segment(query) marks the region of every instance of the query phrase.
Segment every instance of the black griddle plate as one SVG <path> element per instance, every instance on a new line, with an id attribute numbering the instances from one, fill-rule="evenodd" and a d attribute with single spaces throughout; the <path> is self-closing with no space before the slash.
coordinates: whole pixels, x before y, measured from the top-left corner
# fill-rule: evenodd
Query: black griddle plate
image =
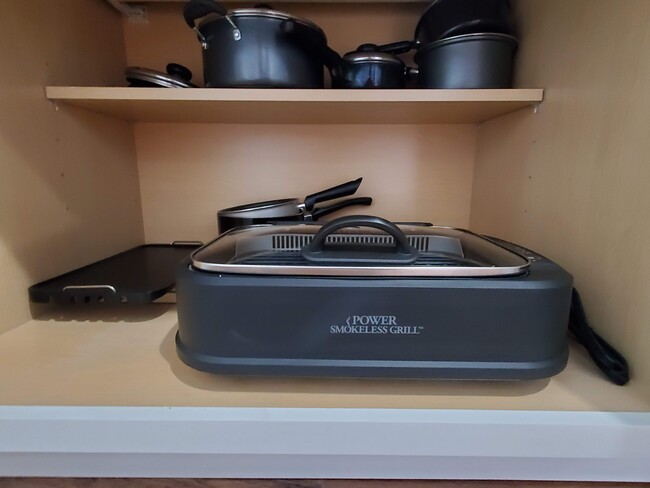
<path id="1" fill-rule="evenodd" d="M 149 303 L 174 289 L 176 268 L 182 260 L 189 256 L 191 252 L 199 247 L 198 243 L 175 244 L 150 244 L 137 247 L 34 285 L 29 288 L 29 295 L 32 302 L 47 303 L 52 300 L 59 303 L 75 304 L 92 303 L 118 303 L 141 304 Z"/>

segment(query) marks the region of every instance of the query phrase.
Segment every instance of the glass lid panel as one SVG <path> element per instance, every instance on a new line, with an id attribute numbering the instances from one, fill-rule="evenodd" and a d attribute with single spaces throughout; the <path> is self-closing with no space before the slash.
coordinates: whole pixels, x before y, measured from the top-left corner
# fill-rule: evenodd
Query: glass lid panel
<path id="1" fill-rule="evenodd" d="M 483 237 L 465 230 L 424 224 L 398 224 L 411 246 L 418 250 L 419 256 L 416 262 L 406 265 L 402 264 L 342 263 L 314 264 L 304 258 L 301 251 L 321 228 L 322 223 L 301 223 L 277 225 L 257 225 L 228 231 L 193 254 L 192 261 L 194 267 L 205 271 L 246 274 L 336 276 L 454 276 L 459 277 L 512 275 L 524 273 L 528 265 L 527 259 Z M 378 229 L 359 226 L 340 229 L 327 237 L 326 245 L 343 250 L 390 248 L 395 245 L 393 237 Z"/>

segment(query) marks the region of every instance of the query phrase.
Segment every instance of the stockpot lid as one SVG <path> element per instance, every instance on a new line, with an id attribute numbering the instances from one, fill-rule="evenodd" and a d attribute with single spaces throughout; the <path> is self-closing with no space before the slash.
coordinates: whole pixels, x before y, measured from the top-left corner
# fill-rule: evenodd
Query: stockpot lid
<path id="1" fill-rule="evenodd" d="M 198 270 L 223 274 L 352 277 L 457 277 L 455 278 L 509 276 L 525 273 L 529 265 L 528 259 L 505 248 L 486 238 L 463 229 L 417 224 L 394 224 L 375 217 L 361 216 L 345 216 L 327 223 L 307 222 L 252 226 L 230 230 L 193 253 L 191 257 L 192 266 Z M 411 255 L 391 261 L 384 259 L 387 250 L 390 255 L 402 239 L 394 232 L 399 232 L 407 243 Z M 368 227 L 369 220 L 385 222 L 396 229 L 387 233 L 383 226 Z M 313 260 L 315 242 L 322 244 L 321 253 L 327 259 Z"/>
<path id="2" fill-rule="evenodd" d="M 322 36 L 325 41 L 327 40 L 324 31 L 316 24 L 310 20 L 294 16 L 288 13 L 264 8 L 243 8 L 228 11 L 228 17 L 233 21 L 239 18 L 266 18 L 280 20 L 280 21 L 291 20 L 317 32 Z M 225 16 L 215 13 L 211 13 L 200 20 L 197 26 L 199 30 L 206 25 L 214 21 L 225 19 Z"/>

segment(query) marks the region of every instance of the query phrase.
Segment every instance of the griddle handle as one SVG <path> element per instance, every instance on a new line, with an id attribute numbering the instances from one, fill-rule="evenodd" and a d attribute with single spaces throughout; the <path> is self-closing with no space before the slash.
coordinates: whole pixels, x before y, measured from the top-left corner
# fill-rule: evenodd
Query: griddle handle
<path id="1" fill-rule="evenodd" d="M 312 241 L 302 249 L 302 256 L 310 262 L 332 264 L 348 264 L 352 263 L 369 264 L 409 264 L 415 262 L 419 256 L 418 250 L 410 245 L 406 236 L 397 226 L 389 221 L 379 217 L 362 215 L 354 215 L 341 217 L 326 224 L 316 233 Z M 348 243 L 336 244 L 326 243 L 328 237 L 341 229 L 355 227 L 368 227 L 377 229 L 385 232 L 394 238 L 395 246 L 384 246 L 375 244 L 355 243 Z"/>

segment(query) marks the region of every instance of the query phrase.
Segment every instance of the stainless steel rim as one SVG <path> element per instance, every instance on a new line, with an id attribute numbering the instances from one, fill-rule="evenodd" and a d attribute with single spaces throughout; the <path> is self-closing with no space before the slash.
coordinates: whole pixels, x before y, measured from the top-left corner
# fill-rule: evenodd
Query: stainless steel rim
<path id="1" fill-rule="evenodd" d="M 298 216 L 301 214 L 300 207 L 300 203 L 298 199 L 281 199 L 227 208 L 219 211 L 217 215 L 221 217 L 240 218 L 276 218 L 294 216 Z"/>
<path id="2" fill-rule="evenodd" d="M 470 34 L 464 34 L 446 38 L 433 42 L 427 44 L 419 49 L 418 54 L 426 51 L 444 46 L 450 44 L 482 40 L 506 42 L 514 46 L 518 46 L 518 41 L 516 37 L 507 34 L 493 33 L 474 33 Z"/>
<path id="3" fill-rule="evenodd" d="M 514 267 L 445 267 L 435 268 L 399 266 L 369 267 L 300 266 L 293 267 L 269 265 L 261 266 L 237 264 L 219 264 L 196 261 L 192 253 L 192 266 L 197 269 L 217 273 L 252 275 L 297 276 L 355 277 L 381 278 L 385 277 L 406 278 L 425 278 L 448 277 L 464 278 L 471 277 L 499 277 L 524 274 L 530 264 Z"/>
<path id="4" fill-rule="evenodd" d="M 353 53 L 344 55 L 343 58 L 347 61 L 353 64 L 358 64 L 370 62 L 390 64 L 400 65 L 404 65 L 403 61 L 396 57 L 392 55 L 384 53 Z"/>

